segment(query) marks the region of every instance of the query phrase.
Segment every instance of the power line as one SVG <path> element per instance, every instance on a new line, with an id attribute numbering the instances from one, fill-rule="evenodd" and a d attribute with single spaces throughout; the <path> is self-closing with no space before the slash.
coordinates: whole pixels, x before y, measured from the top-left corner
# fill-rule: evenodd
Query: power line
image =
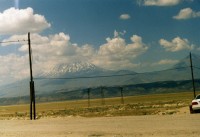
<path id="1" fill-rule="evenodd" d="M 73 77 L 65 78 L 67 77 L 63 78 L 33 78 L 37 80 L 50 79 L 83 79 L 92 78 L 96 78 L 109 77 L 114 77 L 121 76 L 132 75 L 136 75 L 139 73 L 134 73 L 136 74 L 128 74 L 114 75 L 109 75 L 95 76 L 91 76 L 85 77 L 87 76 L 83 77 Z"/>
<path id="2" fill-rule="evenodd" d="M 196 54 L 194 55 L 200 59 L 200 56 Z"/>
<path id="3" fill-rule="evenodd" d="M 28 41 L 29 40 L 17 40 L 15 41 L 0 41 L 0 44 L 7 43 L 16 43 Z"/>
<path id="4" fill-rule="evenodd" d="M 193 66 L 193 68 L 198 69 L 200 69 L 200 67 Z"/>

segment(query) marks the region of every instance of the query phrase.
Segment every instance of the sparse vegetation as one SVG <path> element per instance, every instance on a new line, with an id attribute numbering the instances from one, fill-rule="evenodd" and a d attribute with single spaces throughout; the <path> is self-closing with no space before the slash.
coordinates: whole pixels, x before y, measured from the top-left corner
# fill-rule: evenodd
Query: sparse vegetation
<path id="1" fill-rule="evenodd" d="M 125 104 L 120 104 L 121 98 L 105 98 L 105 105 L 102 105 L 101 99 L 92 99 L 90 102 L 91 106 L 88 108 L 88 100 L 66 101 L 61 102 L 41 103 L 37 104 L 36 109 L 37 107 L 37 118 L 50 117 L 57 117 L 78 116 L 87 117 L 118 116 L 141 115 L 171 115 L 179 112 L 179 109 L 183 107 L 187 107 L 194 95 L 190 92 L 182 92 L 184 93 L 158 94 L 150 95 L 134 96 L 126 97 L 124 98 Z M 14 118 L 21 119 L 29 119 L 29 107 L 28 103 L 23 105 L 7 106 L 0 106 L 0 119 L 10 119 Z"/>

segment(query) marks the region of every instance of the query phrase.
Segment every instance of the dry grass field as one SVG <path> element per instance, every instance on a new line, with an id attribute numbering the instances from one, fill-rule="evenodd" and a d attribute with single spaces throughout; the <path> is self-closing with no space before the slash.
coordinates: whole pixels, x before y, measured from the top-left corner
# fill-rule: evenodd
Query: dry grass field
<path id="1" fill-rule="evenodd" d="M 36 103 L 37 119 L 48 117 L 67 117 L 71 116 L 92 117 L 99 117 L 110 116 L 108 117 L 116 116 L 151 115 L 169 115 L 181 113 L 189 113 L 188 105 L 191 101 L 193 97 L 193 92 L 181 92 L 183 93 L 160 94 L 146 95 L 136 96 L 124 97 L 124 104 L 121 104 L 121 98 L 107 98 L 103 101 L 106 103 L 102 106 L 102 99 L 94 99 L 90 100 L 90 107 L 88 107 L 88 100 L 66 101 L 60 102 L 40 103 Z M 0 119 L 29 119 L 29 104 L 25 104 L 23 105 L 0 106 Z"/>
<path id="2" fill-rule="evenodd" d="M 105 105 L 102 105 L 102 99 L 96 99 L 90 101 L 91 105 L 89 108 L 87 100 L 71 101 L 60 102 L 42 103 L 37 104 L 37 120 L 33 121 L 25 119 L 29 119 L 29 105 L 1 106 L 0 109 L 0 133 L 2 137 L 78 137 L 189 137 L 187 136 L 195 137 L 199 137 L 200 132 L 199 128 L 200 124 L 198 119 L 200 118 L 200 114 L 189 114 L 189 110 L 188 106 L 193 97 L 192 93 L 186 92 L 185 93 L 163 94 L 139 96 L 125 97 L 124 100 L 125 104 L 121 104 L 121 98 L 109 98 L 105 99 Z"/>

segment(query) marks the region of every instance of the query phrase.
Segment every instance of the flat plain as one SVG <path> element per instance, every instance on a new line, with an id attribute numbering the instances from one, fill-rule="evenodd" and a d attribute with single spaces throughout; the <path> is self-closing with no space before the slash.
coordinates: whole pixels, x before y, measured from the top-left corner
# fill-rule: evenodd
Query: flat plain
<path id="1" fill-rule="evenodd" d="M 168 115 L 180 113 L 190 113 L 188 107 L 191 102 L 193 98 L 193 92 L 180 92 L 182 93 L 160 94 L 143 95 L 137 96 L 123 97 L 124 103 L 123 105 L 120 97 L 115 98 L 95 99 L 91 99 L 88 105 L 88 100 L 63 101 L 62 102 L 36 103 L 37 119 L 48 117 L 66 117 L 70 116 L 93 117 L 117 116 L 127 116 L 150 115 Z M 0 106 L 0 119 L 29 119 L 29 104 L 18 104 L 16 105 L 4 106 Z M 188 108 L 183 112 L 183 108 Z"/>
<path id="2" fill-rule="evenodd" d="M 189 104 L 194 95 L 189 92 L 183 92 L 185 93 L 162 94 L 138 96 L 126 97 L 124 99 L 124 104 L 121 104 L 121 98 L 108 98 L 104 100 L 106 104 L 102 104 L 102 99 L 94 99 L 90 100 L 90 105 L 88 108 L 88 101 L 84 100 L 44 103 L 37 103 L 37 120 L 33 121 L 29 120 L 29 104 L 9 106 L 0 106 L 0 133 L 2 137 L 78 137 L 189 137 L 187 136 L 198 137 L 200 133 L 199 127 L 200 125 L 199 118 L 200 120 L 200 114 L 189 114 Z"/>

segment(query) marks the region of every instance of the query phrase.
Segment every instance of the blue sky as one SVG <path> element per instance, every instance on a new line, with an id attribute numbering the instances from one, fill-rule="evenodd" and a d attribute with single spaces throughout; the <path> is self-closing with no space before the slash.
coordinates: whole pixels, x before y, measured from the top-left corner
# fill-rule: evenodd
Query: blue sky
<path id="1" fill-rule="evenodd" d="M 3 41 L 26 39 L 27 32 L 31 31 L 32 45 L 36 69 L 35 74 L 40 73 L 40 71 L 49 69 L 54 65 L 73 62 L 80 60 L 90 62 L 100 67 L 113 70 L 122 69 L 129 69 L 138 72 L 160 70 L 169 68 L 175 64 L 181 59 L 189 55 L 189 52 L 199 54 L 200 48 L 200 0 L 41 0 L 0 0 L 0 40 Z M 12 77 L 16 77 L 28 75 L 28 67 L 24 68 L 12 62 L 20 61 L 22 66 L 26 65 L 27 50 L 25 41 L 21 43 L 3 44 L 0 47 L 0 58 L 4 59 L 5 68 L 0 68 L 0 74 L 6 74 L 6 69 L 13 72 Z M 16 69 L 11 69 L 13 67 Z"/>

